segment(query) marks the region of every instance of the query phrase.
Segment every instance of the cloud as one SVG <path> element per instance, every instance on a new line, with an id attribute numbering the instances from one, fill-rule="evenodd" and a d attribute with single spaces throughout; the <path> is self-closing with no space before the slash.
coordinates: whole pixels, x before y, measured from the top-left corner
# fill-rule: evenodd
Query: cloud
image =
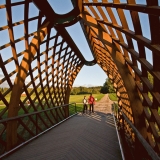
<path id="1" fill-rule="evenodd" d="M 0 74 L 0 78 L 3 78 L 5 76 L 2 74 Z"/>
<path id="2" fill-rule="evenodd" d="M 0 83 L 0 87 L 5 88 L 9 88 L 8 82 L 5 80 L 1 85 Z M 5 76 L 1 74 L 0 73 L 0 78 L 3 78 Z M 15 79 L 11 79 L 12 84 L 13 84 L 14 80 Z"/>
<path id="3" fill-rule="evenodd" d="M 74 84 L 73 87 L 81 87 L 79 86 L 86 87 L 94 87 L 98 85 L 89 84 L 85 84 L 81 85 L 77 84 Z"/>

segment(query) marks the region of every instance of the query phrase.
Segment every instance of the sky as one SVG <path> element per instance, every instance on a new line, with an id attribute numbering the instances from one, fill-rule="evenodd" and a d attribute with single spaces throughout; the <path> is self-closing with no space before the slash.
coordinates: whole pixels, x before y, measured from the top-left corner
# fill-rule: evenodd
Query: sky
<path id="1" fill-rule="evenodd" d="M 84 65 L 78 75 L 73 85 L 74 86 L 88 86 L 86 87 L 93 86 L 102 86 L 104 83 L 107 77 L 106 73 L 102 70 L 98 64 L 97 64 L 93 66 L 86 66 Z M 93 60 L 93 56 L 91 52 L 85 37 L 83 32 L 79 23 L 76 23 L 76 24 L 72 26 L 67 28 L 67 30 L 70 34 L 76 43 L 79 49 L 85 58 L 85 59 L 89 61 Z M 77 32 L 78 29 L 78 34 Z"/>
<path id="2" fill-rule="evenodd" d="M 97 65 L 91 66 L 84 66 L 81 70 L 76 78 L 74 83 L 73 86 L 87 86 L 85 87 L 94 86 L 102 86 L 106 80 L 107 76 L 103 70 L 96 64 Z M 77 23 L 71 26 L 67 27 L 66 28 L 72 38 L 83 55 L 85 59 L 89 61 L 93 60 L 93 57 L 84 35 L 79 23 L 78 21 Z M 67 13 L 73 9 L 72 5 L 71 0 L 48 0 L 48 1 L 55 12 L 59 14 L 63 14 Z M 150 39 L 150 31 L 148 19 L 148 15 L 147 14 L 139 13 L 141 24 L 143 34 L 146 38 Z M 17 7 L 13 7 L 12 12 L 13 23 L 18 21 L 23 20 L 23 18 L 24 14 L 18 14 L 22 12 L 24 12 L 24 8 L 19 6 L 15 6 Z M 9 42 L 9 38 L 7 29 L 2 32 L 0 30 L 0 46 L 1 46 Z M 19 25 L 16 27 L 14 27 L 15 39 L 19 38 L 24 36 L 24 29 L 23 25 Z M 7 59 L 12 56 L 11 50 L 8 46 L 6 49 L 0 50 L 0 54 L 2 54 L 3 60 Z M 0 27 L 7 25 L 7 22 L 4 9 L 0 9 Z M 33 17 L 38 15 L 38 10 L 34 4 L 31 4 L 30 7 L 29 13 L 29 17 Z M 130 14 L 127 13 L 130 11 L 125 10 L 124 12 L 128 22 L 130 30 L 134 31 L 133 25 L 131 19 Z M 30 33 L 34 31 L 36 31 L 37 23 L 36 21 L 32 21 L 29 25 L 29 31 Z M 17 51 L 18 53 L 24 50 L 25 48 L 23 40 L 22 42 L 16 43 Z M 150 50 L 146 48 L 145 48 L 147 55 L 147 59 L 152 65 L 152 55 Z M 13 64 L 10 63 L 7 67 L 6 65 L 7 70 L 11 71 L 15 69 L 16 68 L 12 68 Z M 136 0 L 136 3 L 141 4 L 146 4 L 146 0 Z M 134 45 L 134 49 L 138 52 L 137 43 L 136 41 L 132 39 Z M 5 0 L 0 0 L 0 5 L 5 3 Z M 121 26 L 121 23 L 117 16 L 116 17 L 117 21 Z M 11 2 L 17 2 L 22 0 L 11 0 Z M 122 35 L 126 43 L 128 43 L 127 42 L 123 34 Z M 1 72 L 2 73 L 0 68 L 0 79 L 2 76 Z M 126 2 L 126 0 L 121 0 L 121 2 Z M 114 8 L 112 12 L 116 13 Z M 112 2 L 112 0 L 108 0 L 108 2 Z M 19 60 L 23 59 L 19 56 Z M 141 68 L 139 64 L 139 68 L 141 71 Z M 159 0 L 159 4 L 160 4 L 160 0 Z"/>
<path id="3" fill-rule="evenodd" d="M 93 86 L 102 86 L 104 83 L 107 77 L 106 73 L 101 69 L 99 65 L 95 64 L 97 65 L 91 66 L 86 66 L 84 65 L 79 73 L 76 78 L 74 82 L 73 86 L 84 86 L 88 87 Z M 89 61 L 93 60 L 93 56 L 91 52 L 85 37 L 80 25 L 78 21 L 77 23 L 71 26 L 65 28 L 70 33 L 70 35 L 74 41 L 81 52 L 85 59 Z M 64 14 L 72 10 L 73 8 L 71 1 L 72 0 L 48 0 L 48 1 L 56 13 L 60 14 Z M 64 4 L 65 1 L 65 6 Z"/>

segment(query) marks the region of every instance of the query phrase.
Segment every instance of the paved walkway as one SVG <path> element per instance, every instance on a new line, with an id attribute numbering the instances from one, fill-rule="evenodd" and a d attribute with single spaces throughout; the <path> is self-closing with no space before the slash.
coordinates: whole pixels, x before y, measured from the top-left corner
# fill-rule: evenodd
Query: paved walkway
<path id="1" fill-rule="evenodd" d="M 95 111 L 101 112 L 107 114 L 108 113 L 112 113 L 111 108 L 111 104 L 113 104 L 113 103 L 109 98 L 107 93 L 99 102 L 96 102 L 95 107 Z"/>
<path id="2" fill-rule="evenodd" d="M 79 113 L 79 114 L 70 119 L 53 129 L 23 147 L 8 157 L 4 158 L 7 160 L 121 160 L 121 154 L 117 136 L 115 128 L 113 121 L 113 116 L 109 113 L 111 113 L 111 102 L 106 95 L 102 100 L 95 105 L 95 113 L 90 114 L 83 114 Z"/>

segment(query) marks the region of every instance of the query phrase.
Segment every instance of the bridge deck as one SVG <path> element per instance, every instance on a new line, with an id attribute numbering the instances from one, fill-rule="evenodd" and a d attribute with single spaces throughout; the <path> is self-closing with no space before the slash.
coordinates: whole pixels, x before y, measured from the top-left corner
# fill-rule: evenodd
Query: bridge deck
<path id="1" fill-rule="evenodd" d="M 118 160 L 122 159 L 119 145 L 115 127 L 113 121 L 113 116 L 109 113 L 105 113 L 99 112 L 96 108 L 96 112 L 91 114 L 86 114 L 82 115 L 81 113 L 68 120 L 60 125 L 41 136 L 35 140 L 26 145 L 5 159 L 10 160 L 23 160 L 27 159 L 28 160 L 43 159 L 52 160 L 50 159 L 57 160 L 114 160 Z"/>

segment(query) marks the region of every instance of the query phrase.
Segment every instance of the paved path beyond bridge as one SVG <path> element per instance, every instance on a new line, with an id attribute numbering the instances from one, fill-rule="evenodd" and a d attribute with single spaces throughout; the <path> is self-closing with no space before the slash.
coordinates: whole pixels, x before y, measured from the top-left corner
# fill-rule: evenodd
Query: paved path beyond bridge
<path id="1" fill-rule="evenodd" d="M 4 158 L 7 160 L 120 160 L 122 159 L 118 140 L 116 130 L 114 124 L 113 117 L 111 113 L 111 102 L 106 94 L 95 106 L 95 113 L 89 114 L 82 114 L 80 113 L 72 118 L 51 130 L 23 147 L 8 157 Z"/>

